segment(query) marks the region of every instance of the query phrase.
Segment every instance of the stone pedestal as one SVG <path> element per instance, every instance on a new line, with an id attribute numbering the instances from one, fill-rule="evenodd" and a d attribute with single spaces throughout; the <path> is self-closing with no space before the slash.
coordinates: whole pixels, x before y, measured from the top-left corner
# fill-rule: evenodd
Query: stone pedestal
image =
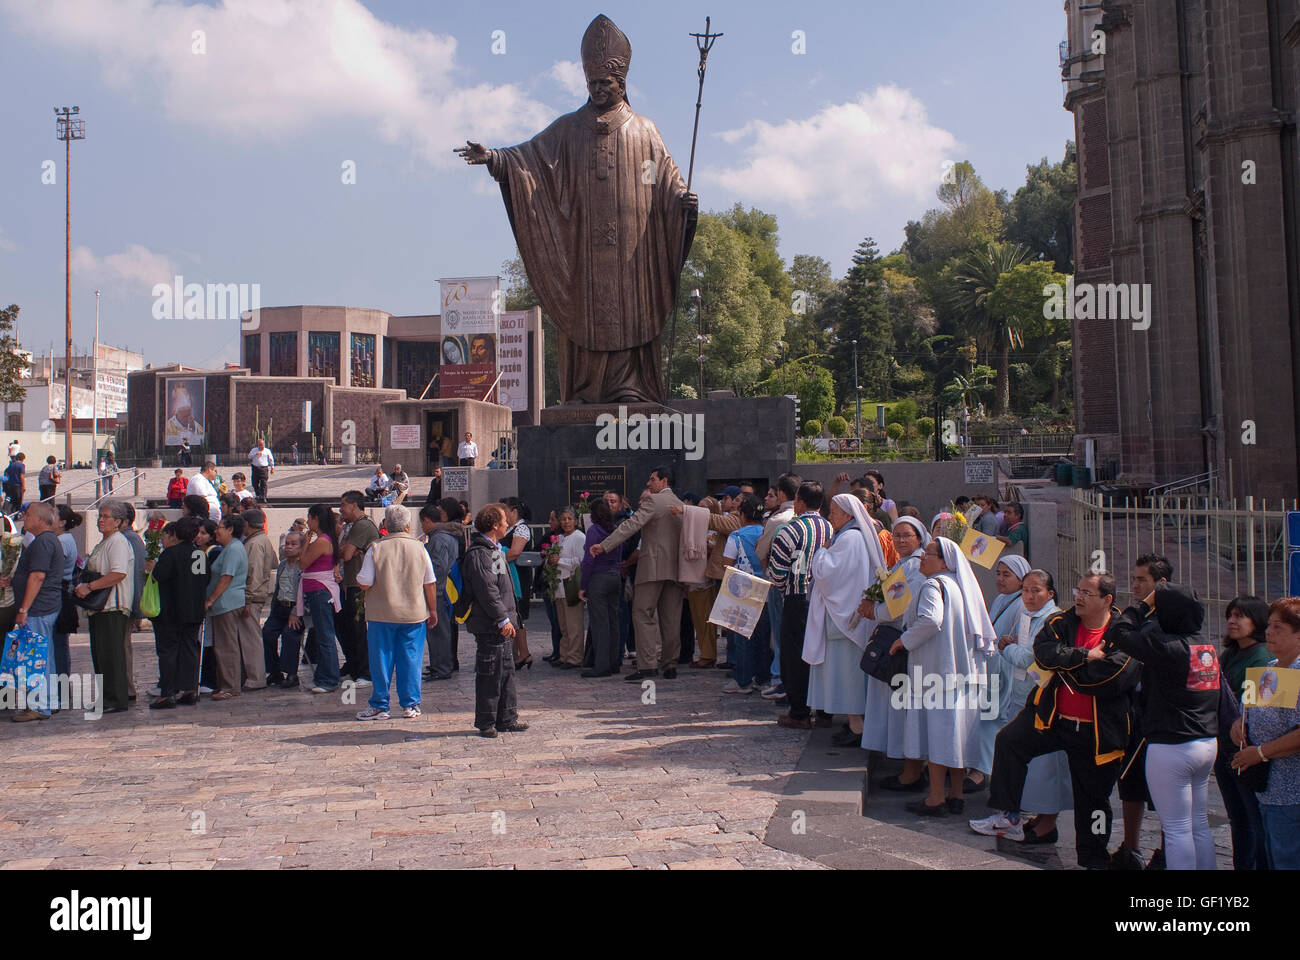
<path id="1" fill-rule="evenodd" d="M 543 522 L 551 509 L 571 502 L 583 489 L 595 492 L 611 487 L 627 495 L 635 506 L 651 470 L 663 465 L 675 471 L 675 493 L 693 492 L 702 496 L 719 491 L 728 484 L 749 481 L 763 488 L 792 466 L 796 452 L 793 402 L 785 397 L 675 401 L 668 405 L 585 405 L 552 407 L 542 411 L 540 426 L 519 428 L 519 495 L 531 506 L 535 522 Z"/>

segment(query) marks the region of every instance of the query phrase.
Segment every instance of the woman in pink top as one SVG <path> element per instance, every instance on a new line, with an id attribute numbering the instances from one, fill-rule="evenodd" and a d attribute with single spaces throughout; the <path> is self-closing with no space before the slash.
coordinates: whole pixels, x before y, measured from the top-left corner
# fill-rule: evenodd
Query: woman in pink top
<path id="1" fill-rule="evenodd" d="M 300 585 L 300 596 L 296 611 L 298 616 L 302 616 L 304 605 L 311 620 L 316 646 L 314 682 L 309 691 L 316 694 L 332 693 L 338 686 L 340 679 L 334 616 L 341 606 L 338 584 L 334 577 L 334 569 L 337 558 L 336 518 L 329 504 L 319 503 L 309 508 L 307 520 L 309 540 L 298 561 L 304 572 Z"/>

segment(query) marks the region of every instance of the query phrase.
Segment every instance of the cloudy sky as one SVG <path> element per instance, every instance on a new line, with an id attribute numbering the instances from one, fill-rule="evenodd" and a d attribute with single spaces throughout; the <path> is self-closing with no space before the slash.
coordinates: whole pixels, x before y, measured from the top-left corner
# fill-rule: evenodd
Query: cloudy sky
<path id="1" fill-rule="evenodd" d="M 1043 0 L 996 0 L 976 6 L 956 0 L 860 0 L 798 4 L 761 0 L 635 3 L 515 2 L 450 3 L 432 0 L 0 0 L 0 117 L 6 135 L 0 161 L 0 303 L 21 305 L 20 338 L 28 349 L 61 352 L 64 308 L 63 145 L 56 140 L 53 106 L 79 105 L 89 137 L 72 148 L 74 341 L 90 344 L 96 289 L 102 290 L 101 339 L 142 350 L 149 362 L 215 366 L 238 357 L 238 323 L 153 319 L 151 287 L 180 273 L 187 283 L 259 283 L 262 306 L 307 303 L 372 307 L 399 314 L 436 313 L 438 277 L 491 275 L 515 251 L 499 192 L 483 168 L 467 168 L 450 151 L 467 137 L 495 146 L 519 142 L 586 100 L 578 63 L 581 34 L 596 12 L 610 15 L 633 42 L 629 101 L 656 122 L 681 168 L 688 164 L 698 59 L 689 32 L 701 30 L 706 12 L 723 36 L 710 57 L 693 187 L 706 211 L 756 205 L 779 217 L 783 256 L 817 253 L 842 272 L 861 237 L 872 234 L 886 252 L 899 246 L 904 224 L 931 206 L 944 163 L 968 158 L 991 187 L 1016 189 L 1028 162 L 1059 157 L 1073 126 L 1063 107 L 1056 51 L 1066 27 L 1061 5 Z"/>

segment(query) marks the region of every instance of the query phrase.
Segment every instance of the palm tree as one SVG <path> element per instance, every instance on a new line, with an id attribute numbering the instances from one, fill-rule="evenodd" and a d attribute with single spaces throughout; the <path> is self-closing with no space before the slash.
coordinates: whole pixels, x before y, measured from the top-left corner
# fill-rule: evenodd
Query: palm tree
<path id="1" fill-rule="evenodd" d="M 951 306 L 962 316 L 969 331 L 975 338 L 989 344 L 997 355 L 997 380 L 995 406 L 997 414 L 1005 414 L 1009 408 L 1009 370 L 1011 345 L 1022 342 L 1019 331 L 1013 324 L 993 319 L 987 308 L 987 300 L 1002 275 L 1029 259 L 1029 251 L 1023 245 L 990 241 L 973 248 L 960 260 L 953 264 Z"/>

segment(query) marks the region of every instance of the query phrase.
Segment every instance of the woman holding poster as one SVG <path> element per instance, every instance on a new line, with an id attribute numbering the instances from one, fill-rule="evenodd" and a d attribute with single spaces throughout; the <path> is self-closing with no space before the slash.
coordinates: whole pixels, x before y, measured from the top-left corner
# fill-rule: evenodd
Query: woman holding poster
<path id="1" fill-rule="evenodd" d="M 1013 553 L 999 558 L 995 565 L 996 594 L 987 609 L 997 636 L 1001 638 L 1010 635 L 1024 609 L 1022 598 L 1022 578 L 1030 571 L 1030 563 L 1023 557 Z M 1022 701 L 1012 706 L 1010 714 L 1004 716 L 1000 708 L 998 715 L 981 719 L 979 753 L 965 787 L 966 792 L 978 792 L 987 786 L 987 774 L 991 773 L 996 735 L 1022 705 Z M 996 657 L 994 663 L 990 665 L 990 674 L 999 676 L 999 699 L 1005 703 L 1012 684 L 1011 666 Z M 977 559 L 972 553 L 973 562 Z"/>
<path id="2" fill-rule="evenodd" d="M 933 538 L 920 520 L 910 517 L 900 517 L 892 529 L 893 542 L 901 558 L 890 571 L 891 575 L 900 569 L 904 571 L 906 586 L 911 598 L 902 615 L 893 619 L 886 619 L 887 613 L 879 613 L 878 627 L 894 627 L 901 633 L 909 625 L 915 613 L 915 600 L 926 579 L 919 569 L 924 548 Z M 861 744 L 863 749 L 879 751 L 895 758 L 903 757 L 902 749 L 903 737 L 902 712 L 891 708 L 891 686 L 867 674 L 864 730 Z M 920 759 L 905 759 L 902 774 L 886 777 L 879 785 L 888 790 L 912 792 L 924 790 L 923 765 Z M 858 613 L 873 619 L 877 613 L 873 601 L 864 601 Z"/>

